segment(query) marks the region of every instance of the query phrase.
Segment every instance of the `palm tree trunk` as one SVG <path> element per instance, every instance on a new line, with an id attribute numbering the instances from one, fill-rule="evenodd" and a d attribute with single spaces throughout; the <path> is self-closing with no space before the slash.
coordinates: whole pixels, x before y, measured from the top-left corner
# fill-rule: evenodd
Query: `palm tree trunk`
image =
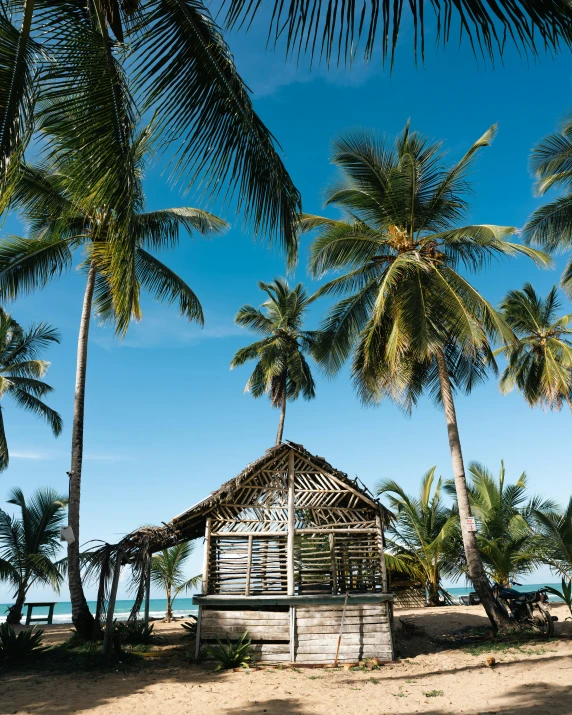
<path id="1" fill-rule="evenodd" d="M 171 593 L 171 592 L 170 588 L 167 588 L 166 591 L 167 608 L 166 611 L 166 621 L 171 623 L 172 617 Z"/>
<path id="2" fill-rule="evenodd" d="M 19 589 L 14 605 L 10 607 L 8 614 L 6 618 L 6 623 L 13 625 L 19 625 L 22 618 L 22 611 L 24 604 L 26 596 L 26 587 L 22 585 Z"/>
<path id="3" fill-rule="evenodd" d="M 91 638 L 94 631 L 94 619 L 89 610 L 85 597 L 81 578 L 79 552 L 80 522 L 80 502 L 83 450 L 85 394 L 88 340 L 92 303 L 96 274 L 96 268 L 92 261 L 89 270 L 82 311 L 78 341 L 76 378 L 72 435 L 72 445 L 68 511 L 69 523 L 73 530 L 74 540 L 68 547 L 68 572 L 73 624 L 80 635 L 87 639 Z"/>
<path id="4" fill-rule="evenodd" d="M 448 434 L 463 542 L 467 561 L 469 576 L 476 591 L 495 630 L 510 625 L 508 615 L 492 594 L 477 545 L 476 533 L 468 530 L 467 519 L 471 514 L 458 426 L 450 379 L 445 357 L 443 350 L 438 350 L 436 356 L 442 400 L 447 423 Z"/>
<path id="5" fill-rule="evenodd" d="M 282 403 L 280 418 L 278 428 L 276 440 L 276 445 L 278 445 L 282 442 L 284 427 L 287 400 L 285 390 Z"/>

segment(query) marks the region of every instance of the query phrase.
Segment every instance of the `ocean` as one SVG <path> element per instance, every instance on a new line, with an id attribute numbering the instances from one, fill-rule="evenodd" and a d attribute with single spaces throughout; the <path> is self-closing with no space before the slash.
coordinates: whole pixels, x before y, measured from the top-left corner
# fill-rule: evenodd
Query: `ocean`
<path id="1" fill-rule="evenodd" d="M 173 615 L 181 619 L 197 612 L 197 607 L 192 604 L 192 598 L 176 598 L 173 610 Z M 55 623 L 71 623 L 71 602 L 58 602 L 55 607 L 53 621 Z M 116 601 L 115 612 L 115 618 L 120 621 L 127 620 L 134 600 L 126 599 Z M 166 599 L 150 599 L 150 616 L 154 618 L 164 618 L 166 610 Z M 514 587 L 520 591 L 533 591 L 548 585 L 560 590 L 560 584 L 552 583 L 544 584 L 528 584 Z M 457 600 L 461 596 L 469 594 L 473 589 L 468 586 L 463 587 L 454 587 L 445 589 Z M 0 604 L 0 623 L 5 621 L 7 604 Z M 34 609 L 34 617 L 47 613 L 48 609 Z M 87 601 L 91 611 L 95 613 L 96 601 Z M 553 595 L 549 595 L 550 600 L 555 602 L 562 600 Z M 26 612 L 24 608 L 24 619 Z"/>
<path id="2" fill-rule="evenodd" d="M 183 618 L 197 613 L 197 607 L 192 604 L 192 599 L 179 597 L 174 601 L 173 615 L 179 618 Z M 71 602 L 60 602 L 55 605 L 53 620 L 54 623 L 71 623 Z M 118 621 L 127 620 L 133 604 L 133 600 L 129 599 L 121 600 L 117 599 L 115 607 L 114 616 Z M 154 618 L 161 618 L 165 616 L 166 608 L 166 599 L 150 599 L 150 616 Z M 0 622 L 4 622 L 6 617 L 7 604 L 0 604 Z M 34 608 L 33 617 L 47 614 L 49 608 Z M 88 601 L 89 608 L 94 614 L 96 607 L 96 601 Z M 24 612 L 24 621 L 27 609 L 25 607 Z"/>

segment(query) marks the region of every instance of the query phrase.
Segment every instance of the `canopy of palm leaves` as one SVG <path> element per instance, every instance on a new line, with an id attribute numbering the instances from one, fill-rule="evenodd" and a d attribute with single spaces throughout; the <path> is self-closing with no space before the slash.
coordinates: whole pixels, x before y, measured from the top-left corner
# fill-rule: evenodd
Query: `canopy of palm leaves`
<path id="1" fill-rule="evenodd" d="M 59 342 L 58 331 L 46 324 L 33 325 L 27 330 L 21 327 L 4 309 L 0 308 L 0 400 L 9 396 L 17 406 L 34 414 L 46 421 L 56 436 L 60 434 L 62 427 L 62 421 L 60 415 L 46 404 L 43 400 L 53 389 L 42 379 L 50 364 L 39 357 L 50 344 Z M 4 421 L 4 408 L 0 405 L 0 471 L 7 469 L 9 462 L 9 453 Z"/>
<path id="2" fill-rule="evenodd" d="M 195 576 L 189 579 L 185 578 L 184 569 L 186 562 L 194 549 L 194 542 L 184 542 L 164 550 L 151 557 L 151 583 L 155 586 L 165 590 L 167 601 L 167 609 L 166 616 L 169 621 L 172 616 L 172 606 L 177 596 L 182 592 L 195 587 L 201 582 L 201 576 Z"/>
<path id="3" fill-rule="evenodd" d="M 352 132 L 335 140 L 332 161 L 340 171 L 342 179 L 328 190 L 326 204 L 340 208 L 343 216 L 338 220 L 306 215 L 302 219 L 302 230 L 317 230 L 319 235 L 311 246 L 310 270 L 318 277 L 330 272 L 343 273 L 321 287 L 313 297 L 348 295 L 328 310 L 314 354 L 328 372 L 336 372 L 353 351 L 352 375 L 361 399 L 373 403 L 388 395 L 409 411 L 426 388 L 439 400 L 439 382 L 435 356 L 443 352 L 453 386 L 468 391 L 485 376 L 487 365 L 494 363 L 487 336 L 500 334 L 508 343 L 513 334 L 496 311 L 458 270 L 476 271 L 496 256 L 528 255 L 544 265 L 548 260 L 544 253 L 507 241 L 514 229 L 491 225 L 462 225 L 467 209 L 468 173 L 479 150 L 490 144 L 496 129 L 491 127 L 453 167 L 445 167 L 441 143 L 432 143 L 408 127 L 392 142 L 368 132 Z"/>
<path id="4" fill-rule="evenodd" d="M 544 563 L 548 564 L 554 572 L 570 582 L 572 578 L 572 497 L 564 511 L 554 510 L 549 511 L 535 510 L 534 515 L 537 529 L 541 535 L 542 550 L 541 557 Z"/>
<path id="5" fill-rule="evenodd" d="M 515 483 L 507 484 L 504 464 L 502 461 L 497 480 L 486 467 L 476 461 L 469 464 L 470 481 L 468 488 L 471 511 L 477 522 L 477 542 L 486 569 L 491 579 L 504 585 L 521 576 L 528 574 L 540 564 L 541 543 L 534 529 L 534 516 L 536 512 L 550 513 L 557 507 L 552 501 L 528 496 L 526 474 L 522 473 Z M 456 494 L 454 483 L 449 481 L 445 486 L 453 498 Z"/>
<path id="6" fill-rule="evenodd" d="M 212 214 L 195 208 L 185 207 L 145 212 L 142 178 L 149 149 L 150 131 L 144 130 L 134 139 L 133 152 L 137 178 L 129 219 L 129 232 L 125 235 L 121 222 L 117 222 L 117 212 L 109 207 L 94 205 L 85 210 L 75 194 L 74 175 L 81 158 L 70 164 L 64 159 L 49 166 L 22 165 L 15 192 L 14 199 L 29 227 L 28 238 L 8 237 L 0 245 L 0 290 L 9 299 L 42 287 L 72 266 L 74 251 L 81 249 L 85 257 L 84 268 L 95 263 L 97 274 L 94 307 L 102 320 L 113 319 L 119 334 L 125 333 L 131 319 L 141 317 L 139 298 L 141 288 L 150 292 L 157 300 L 169 303 L 177 302 L 181 315 L 202 325 L 203 314 L 200 302 L 190 287 L 176 274 L 151 253 L 177 245 L 181 230 L 206 235 L 221 232 L 228 225 Z"/>
<path id="7" fill-rule="evenodd" d="M 14 589 L 14 597 L 16 602 L 8 618 L 9 622 L 16 623 L 20 622 L 22 606 L 29 588 L 34 584 L 49 586 L 58 592 L 63 579 L 64 563 L 54 561 L 61 546 L 59 539 L 60 529 L 63 523 L 67 498 L 59 495 L 52 489 L 38 489 L 27 501 L 20 488 L 13 488 L 9 494 L 7 502 L 20 508 L 20 518 L 12 517 L 0 509 L 0 580 L 6 580 Z"/>
<path id="8" fill-rule="evenodd" d="M 426 586 L 430 605 L 438 605 L 441 576 L 456 577 L 456 563 L 450 559 L 448 544 L 458 524 L 458 517 L 443 503 L 442 482 L 441 476 L 435 483 L 435 466 L 422 477 L 420 493 L 418 497 L 409 496 L 394 480 L 388 480 L 380 483 L 375 490 L 378 496 L 386 495 L 390 507 L 397 515 L 386 532 L 387 542 L 386 562 L 391 569 L 407 573 L 414 578 L 421 580 Z"/>
<path id="9" fill-rule="evenodd" d="M 244 389 L 257 398 L 267 393 L 274 407 L 283 408 L 287 400 L 295 400 L 301 395 L 308 400 L 315 397 L 315 384 L 305 354 L 311 351 L 315 342 L 315 332 L 303 330 L 303 321 L 308 305 L 308 297 L 302 283 L 291 289 L 286 279 L 277 279 L 271 284 L 260 282 L 259 287 L 269 296 L 259 309 L 246 304 L 240 308 L 235 319 L 237 324 L 249 329 L 264 337 L 260 340 L 237 351 L 231 363 L 231 369 L 240 366 L 251 360 L 256 360 L 256 366 Z"/>
<path id="10" fill-rule="evenodd" d="M 556 199 L 537 209 L 531 216 L 524 229 L 524 235 L 527 242 L 538 245 L 551 252 L 565 251 L 572 248 L 572 118 L 569 118 L 564 124 L 560 132 L 550 134 L 538 143 L 533 149 L 530 162 L 531 168 L 537 180 L 536 188 L 539 195 L 543 195 L 552 188 L 559 189 L 563 194 Z M 570 297 L 572 293 L 572 259 L 565 268 L 561 281 L 562 286 Z"/>
<path id="11" fill-rule="evenodd" d="M 289 52 L 293 54 L 307 51 L 325 56 L 328 62 L 332 59 L 347 62 L 353 59 L 359 47 L 363 46 L 366 59 L 370 59 L 376 46 L 380 44 L 382 56 L 394 56 L 402 23 L 412 23 L 414 31 L 412 35 L 414 52 L 424 56 L 426 21 L 433 31 L 431 40 L 447 44 L 451 36 L 465 38 L 475 54 L 493 57 L 496 50 L 502 55 L 507 42 L 513 42 L 518 48 L 536 55 L 538 46 L 549 51 L 570 42 L 571 8 L 564 0 L 533 2 L 529 0 L 502 0 L 495 2 L 476 0 L 464 0 L 456 3 L 434 0 L 431 4 L 384 0 L 368 0 L 359 4 L 345 0 L 341 0 L 333 5 L 322 0 L 316 0 L 311 6 L 298 0 L 290 0 L 282 3 L 274 2 L 271 13 L 269 39 L 275 42 L 283 36 Z M 229 25 L 248 25 L 267 5 L 246 0 L 225 0 Z"/>
<path id="12" fill-rule="evenodd" d="M 129 213 L 136 187 L 136 171 L 131 148 L 139 114 L 157 114 L 157 145 L 170 161 L 173 177 L 188 187 L 200 183 L 205 195 L 231 200 L 256 231 L 277 239 L 293 261 L 297 250 L 295 223 L 301 199 L 283 164 L 275 140 L 253 109 L 249 91 L 237 72 L 229 48 L 205 4 L 199 0 L 130 0 L 126 3 L 96 1 L 41 3 L 36 0 L 9 3 L 3 0 L 0 4 L 0 191 L 0 211 L 6 207 L 17 168 L 34 126 L 43 133 L 39 148 L 48 156 L 82 157 L 82 165 L 74 176 L 73 194 L 86 211 L 95 205 L 113 207 L 124 234 L 129 235 Z"/>
<path id="13" fill-rule="evenodd" d="M 505 319 L 517 337 L 517 342 L 512 342 L 496 351 L 505 354 L 508 364 L 501 376 L 500 385 L 502 393 L 508 393 L 516 387 L 523 395 L 531 407 L 539 405 L 545 408 L 560 409 L 564 400 L 572 407 L 570 396 L 572 385 L 572 339 L 571 314 L 558 316 L 560 304 L 555 286 L 544 299 L 538 295 L 531 284 L 527 283 L 522 290 L 510 291 L 501 303 L 501 310 Z"/>

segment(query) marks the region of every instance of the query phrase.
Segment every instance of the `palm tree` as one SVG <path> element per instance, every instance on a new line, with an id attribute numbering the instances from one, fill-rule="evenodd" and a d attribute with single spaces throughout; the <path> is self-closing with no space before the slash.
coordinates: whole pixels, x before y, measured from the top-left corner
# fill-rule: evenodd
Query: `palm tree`
<path id="1" fill-rule="evenodd" d="M 27 0 L 17 6 L 2 1 L 0 11 L 0 212 L 7 206 L 18 172 L 18 164 L 36 127 L 46 140 L 38 146 L 46 156 L 65 154 L 71 161 L 78 154 L 84 157 L 73 194 L 87 206 L 113 205 L 126 232 L 134 187 L 131 148 L 138 112 L 157 115 L 157 148 L 169 161 L 173 177 L 186 188 L 200 183 L 207 195 L 226 197 L 255 229 L 280 243 L 293 261 L 297 253 L 295 225 L 301 198 L 285 168 L 278 145 L 253 108 L 249 90 L 235 68 L 232 54 L 209 10 L 201 0 L 132 0 L 121 2 L 94 0 L 42 4 Z"/>
<path id="2" fill-rule="evenodd" d="M 369 133 L 354 132 L 335 140 L 333 162 L 341 171 L 341 182 L 329 190 L 326 204 L 340 207 L 344 216 L 339 220 L 310 216 L 302 217 L 302 229 L 320 231 L 311 248 L 310 270 L 318 277 L 329 271 L 342 271 L 342 275 L 323 285 L 314 296 L 350 294 L 328 310 L 314 354 L 327 372 L 335 373 L 353 353 L 352 377 L 362 402 L 375 403 L 388 396 L 409 412 L 427 390 L 445 412 L 464 545 L 470 576 L 494 626 L 505 624 L 506 616 L 492 597 L 474 536 L 467 526 L 470 509 L 453 392 L 460 389 L 468 392 L 486 376 L 487 368 L 495 364 L 487 336 L 496 334 L 507 343 L 514 337 L 503 319 L 458 270 L 460 266 L 476 272 L 494 256 L 528 255 L 543 264 L 549 261 L 544 254 L 507 241 L 514 229 L 489 225 L 461 225 L 469 206 L 465 197 L 470 187 L 467 174 L 479 149 L 490 144 L 495 132 L 494 126 L 482 136 L 452 168 L 445 168 L 440 143 L 431 143 L 407 126 L 392 144 Z"/>
<path id="3" fill-rule="evenodd" d="M 44 397 L 52 392 L 52 388 L 43 380 L 49 366 L 48 362 L 39 358 L 43 350 L 52 342 L 59 343 L 59 335 L 55 329 L 44 323 L 32 326 L 27 330 L 21 327 L 4 309 L 0 307 L 0 401 L 7 396 L 11 397 L 16 405 L 40 417 L 46 421 L 56 436 L 60 434 L 62 429 L 62 421 L 60 415 L 43 401 Z M 2 408 L 0 402 L 0 471 L 6 470 L 9 463 L 9 453 Z"/>
<path id="4" fill-rule="evenodd" d="M 572 381 L 572 328 L 568 327 L 572 319 L 572 314 L 557 316 L 561 304 L 558 298 L 556 287 L 551 290 L 545 299 L 541 298 L 530 283 L 526 283 L 522 290 L 509 291 L 500 306 L 505 319 L 519 340 L 502 347 L 495 352 L 506 355 L 508 363 L 500 378 L 500 389 L 505 394 L 517 387 L 531 407 L 539 405 L 545 408 L 560 410 L 564 401 L 572 408 L 570 396 Z"/>
<path id="5" fill-rule="evenodd" d="M 442 576 L 456 576 L 455 566 L 448 557 L 448 543 L 458 524 L 458 517 L 442 501 L 442 480 L 440 476 L 433 489 L 436 468 L 432 467 L 422 478 L 419 497 L 409 496 L 394 480 L 387 480 L 380 483 L 375 490 L 378 496 L 387 494 L 390 508 L 396 513 L 396 518 L 390 525 L 386 533 L 388 550 L 386 554 L 389 567 L 395 570 L 404 572 L 425 584 L 428 604 L 434 606 L 439 606 L 439 591 Z"/>
<path id="6" fill-rule="evenodd" d="M 477 541 L 487 572 L 491 579 L 503 585 L 507 585 L 518 577 L 531 573 L 540 562 L 542 543 L 534 529 L 535 513 L 550 514 L 556 507 L 552 501 L 535 497 L 529 498 L 526 492 L 527 486 L 527 476 L 523 472 L 514 484 L 507 484 L 504 462 L 502 460 L 497 480 L 484 465 L 474 461 L 469 464 L 469 472 L 471 479 L 468 489 L 471 510 L 478 524 Z M 447 482 L 446 488 L 452 496 L 456 496 L 455 486 L 454 482 Z"/>
<path id="7" fill-rule="evenodd" d="M 536 180 L 536 192 L 542 196 L 552 188 L 559 189 L 564 193 L 556 199 L 538 208 L 531 216 L 524 228 L 523 235 L 528 243 L 540 246 L 550 252 L 564 251 L 572 248 L 572 117 L 565 121 L 560 132 L 548 135 L 535 146 L 531 154 L 530 165 Z M 561 279 L 561 284 L 568 296 L 572 296 L 572 259 L 569 259 Z"/>
<path id="8" fill-rule="evenodd" d="M 541 556 L 542 561 L 549 566 L 554 573 L 569 581 L 572 579 L 572 497 L 564 511 L 557 510 L 547 511 L 535 510 L 534 515 L 537 530 L 540 534 L 542 547 Z"/>
<path id="9" fill-rule="evenodd" d="M 183 570 L 186 562 L 194 550 L 194 544 L 190 542 L 183 542 L 161 551 L 151 557 L 151 580 L 152 584 L 165 590 L 167 603 L 166 614 L 166 621 L 170 622 L 173 617 L 173 605 L 176 598 L 181 592 L 197 586 L 203 578 L 199 575 L 186 580 Z"/>
<path id="10" fill-rule="evenodd" d="M 29 238 L 11 237 L 0 243 L 0 291 L 9 299 L 42 287 L 71 267 L 75 253 L 83 251 L 82 269 L 88 273 L 79 328 L 70 475 L 69 523 L 75 539 L 68 547 L 70 593 L 74 626 L 88 638 L 94 632 L 93 623 L 82 588 L 79 556 L 80 504 L 88 337 L 92 309 L 104 320 L 113 320 L 119 335 L 124 334 L 132 317 L 140 318 L 139 293 L 141 288 L 149 291 L 158 300 L 169 303 L 177 302 L 181 314 L 189 320 L 203 325 L 203 312 L 198 298 L 184 281 L 150 252 L 176 246 L 182 229 L 190 233 L 210 234 L 219 232 L 226 227 L 225 222 L 202 210 L 186 207 L 145 212 L 142 178 L 151 135 L 146 129 L 135 139 L 132 152 L 137 182 L 133 192 L 134 200 L 130 210 L 129 233 L 124 234 L 122 221 L 116 222 L 117 211 L 108 206 L 95 206 L 85 212 L 74 194 L 77 166 L 69 165 L 64 157 L 62 163 L 47 167 L 23 166 L 14 197 L 29 225 Z"/>
<path id="11" fill-rule="evenodd" d="M 468 0 L 453 4 L 440 0 L 436 0 L 429 5 L 422 3 L 394 3 L 389 0 L 372 0 L 363 4 L 342 0 L 334 5 L 324 0 L 316 0 L 311 7 L 296 0 L 273 2 L 268 41 L 275 43 L 285 38 L 287 52 L 292 55 L 309 52 L 313 59 L 316 52 L 327 61 L 350 63 L 362 48 L 366 60 L 370 60 L 377 45 L 381 45 L 381 54 L 384 61 L 389 56 L 393 67 L 397 45 L 402 39 L 399 34 L 402 23 L 414 26 L 412 35 L 414 56 L 424 58 L 425 50 L 425 21 L 432 28 L 432 38 L 446 46 L 452 33 L 455 39 L 458 34 L 468 42 L 475 56 L 493 59 L 497 53 L 502 57 L 508 40 L 526 54 L 538 55 L 538 46 L 549 51 L 570 43 L 569 29 L 572 16 L 570 8 L 565 2 L 517 3 L 507 0 L 493 3 Z M 227 22 L 230 27 L 248 26 L 265 5 L 247 0 L 227 0 Z"/>
<path id="12" fill-rule="evenodd" d="M 276 445 L 281 443 L 283 435 L 287 401 L 296 399 L 301 395 L 307 400 L 315 398 L 315 384 L 305 356 L 314 346 L 316 334 L 302 329 L 304 316 L 309 302 L 307 293 L 301 283 L 291 290 L 288 281 L 279 278 L 272 283 L 259 282 L 259 288 L 269 295 L 261 310 L 247 304 L 240 308 L 235 319 L 236 324 L 253 330 L 265 338 L 237 351 L 231 363 L 231 369 L 241 365 L 250 360 L 256 360 L 256 366 L 244 389 L 257 398 L 267 393 L 273 406 L 281 410 L 276 440 Z"/>
<path id="13" fill-rule="evenodd" d="M 6 621 L 12 624 L 18 624 L 22 616 L 22 609 L 28 592 L 31 587 L 38 584 L 50 586 L 58 592 L 63 581 L 64 562 L 53 562 L 61 546 L 59 541 L 60 527 L 64 521 L 67 499 L 59 495 L 52 489 L 38 489 L 28 501 L 20 488 L 13 488 L 9 494 L 7 501 L 19 507 L 21 513 L 19 518 L 11 517 L 0 508 L 0 580 L 7 580 L 14 588 L 15 604 L 11 606 Z"/>

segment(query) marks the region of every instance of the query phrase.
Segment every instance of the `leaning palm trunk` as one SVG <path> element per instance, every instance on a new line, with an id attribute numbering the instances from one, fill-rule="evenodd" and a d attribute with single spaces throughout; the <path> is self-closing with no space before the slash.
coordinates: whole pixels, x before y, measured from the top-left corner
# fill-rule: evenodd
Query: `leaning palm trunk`
<path id="1" fill-rule="evenodd" d="M 81 577 L 79 551 L 80 500 L 83 454 L 83 442 L 86 374 L 89 328 L 96 273 L 95 265 L 92 261 L 89 270 L 82 311 L 78 341 L 77 363 L 72 436 L 72 447 L 69 492 L 69 524 L 73 530 L 74 540 L 68 547 L 68 572 L 70 595 L 72 607 L 72 621 L 79 634 L 86 639 L 92 637 L 94 630 L 94 619 L 89 609 L 85 597 Z"/>
<path id="2" fill-rule="evenodd" d="M 8 614 L 6 618 L 6 622 L 11 625 L 16 625 L 20 624 L 22 617 L 22 612 L 25 600 L 26 594 L 26 589 L 24 585 L 22 585 L 19 590 L 14 605 L 9 608 Z"/>
<path id="3" fill-rule="evenodd" d="M 467 519 L 471 514 L 462 453 L 455 408 L 449 375 L 444 354 L 441 350 L 437 350 L 436 356 L 442 400 L 447 423 L 449 441 L 463 543 L 467 561 L 469 576 L 478 595 L 494 628 L 499 629 L 510 624 L 508 615 L 493 596 L 489 584 L 478 549 L 475 532 L 468 531 Z"/>
<path id="4" fill-rule="evenodd" d="M 286 410 L 287 400 L 285 392 L 282 401 L 281 410 L 278 428 L 276 440 L 276 445 L 278 445 L 282 442 L 283 436 L 284 427 Z"/>

